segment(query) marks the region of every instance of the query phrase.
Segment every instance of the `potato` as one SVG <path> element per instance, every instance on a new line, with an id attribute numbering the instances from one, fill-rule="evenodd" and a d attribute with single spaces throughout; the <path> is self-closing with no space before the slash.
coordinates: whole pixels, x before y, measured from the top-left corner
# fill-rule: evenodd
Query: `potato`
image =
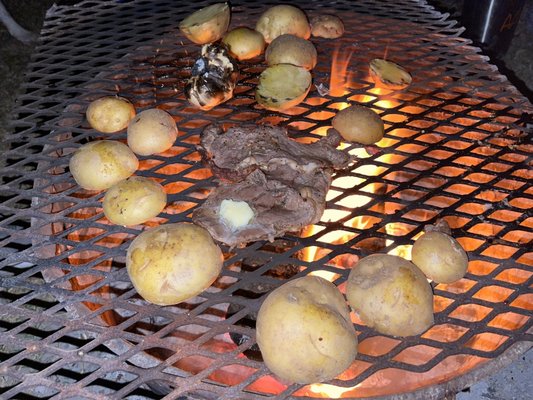
<path id="1" fill-rule="evenodd" d="M 315 46 L 309 41 L 290 34 L 283 34 L 274 39 L 268 47 L 265 54 L 265 59 L 268 65 L 285 64 L 290 64 L 302 67 L 308 70 L 310 70 L 314 68 L 317 62 L 317 52 Z"/>
<path id="2" fill-rule="evenodd" d="M 127 271 L 133 285 L 139 294 L 146 300 L 152 303 L 162 305 L 172 305 L 193 298 L 209 287 L 217 279 L 223 264 L 223 254 L 206 229 L 190 223 L 176 223 L 162 225 L 143 232 L 133 240 L 127 251 L 126 258 L 126 265 Z"/>
<path id="3" fill-rule="evenodd" d="M 422 333 L 434 323 L 433 308 L 433 296 L 431 288 L 424 275 L 417 267 L 410 262 L 398 256 L 378 254 L 374 254 L 360 260 L 353 268 L 349 275 L 346 290 L 346 294 L 349 304 L 366 324 L 382 334 L 397 336 L 410 336 Z"/>
<path id="4" fill-rule="evenodd" d="M 285 110 L 295 106 L 304 100 L 310 90 L 312 79 L 310 72 L 304 68 L 295 66 L 290 64 L 278 64 L 267 68 L 261 73 L 255 95 L 257 102 L 265 108 L 276 111 Z"/>
<path id="5" fill-rule="evenodd" d="M 292 34 L 307 40 L 312 32 L 307 18 L 304 12 L 295 6 L 289 5 L 276 5 L 265 11 L 259 18 L 256 24 L 256 30 L 262 34 L 266 42 L 270 43 L 277 37 L 283 34 Z"/>
<path id="6" fill-rule="evenodd" d="M 118 96 L 106 96 L 93 101 L 89 105 L 86 112 L 86 117 L 91 127 L 102 133 L 110 133 L 117 132 L 126 128 L 130 120 L 136 115 L 135 108 L 129 100 Z"/>
<path id="7" fill-rule="evenodd" d="M 349 309 L 340 291 L 330 282 L 318 276 L 305 276 L 288 282 L 271 292 L 262 304 L 258 313 L 256 323 L 256 339 L 266 366 L 280 378 L 286 381 L 305 384 L 327 381 L 337 376 L 349 367 L 357 355 L 357 336 L 349 315 Z"/>
<path id="8" fill-rule="evenodd" d="M 332 127 L 337 130 L 346 141 L 355 142 L 367 145 L 375 143 L 382 139 L 384 135 L 384 124 L 380 117 L 371 109 L 361 105 L 353 105 L 338 112 L 332 120 Z"/>
<path id="9" fill-rule="evenodd" d="M 181 31 L 188 39 L 197 44 L 205 44 L 214 42 L 220 39 L 228 29 L 231 13 L 228 3 L 218 3 L 203 8 L 190 15 L 180 22 L 179 27 Z"/>
<path id="10" fill-rule="evenodd" d="M 128 145 L 136 154 L 145 156 L 163 152 L 169 149 L 174 143 L 178 134 L 178 129 L 174 120 L 170 114 L 163 110 L 157 109 L 149 109 L 141 112 L 134 118 L 130 122 L 127 129 L 127 141 Z"/>
<path id="11" fill-rule="evenodd" d="M 163 210 L 166 205 L 167 196 L 162 186 L 158 183 L 148 178 L 142 177 L 131 177 L 117 183 L 108 189 L 103 200 L 103 210 L 105 215 L 112 223 L 125 226 L 128 226 L 140 224 L 156 216 Z"/>
<path id="12" fill-rule="evenodd" d="M 376 85 L 376 86 L 394 90 L 398 90 L 403 89 L 410 85 L 412 81 L 412 77 L 404 68 L 397 64 L 383 59 L 373 59 L 369 65 L 369 72 Z"/>
<path id="13" fill-rule="evenodd" d="M 265 46 L 265 42 L 262 34 L 252 29 L 245 27 L 239 27 L 228 32 L 224 37 L 222 41 L 228 48 L 232 56 L 239 60 L 247 60 L 256 57 L 263 53 Z"/>
<path id="14" fill-rule="evenodd" d="M 137 170 L 139 163 L 138 159 L 128 146 L 118 141 L 104 140 L 100 140 L 87 143 L 79 148 L 71 157 L 69 165 L 70 170 L 76 182 L 83 188 L 89 190 L 103 190 L 108 188 L 120 181 L 129 177 Z"/>
<path id="15" fill-rule="evenodd" d="M 436 231 L 427 232 L 417 239 L 412 248 L 412 262 L 430 279 L 438 283 L 452 283 L 462 278 L 466 273 L 468 266 L 468 256 L 457 240 L 442 232 Z"/>
<path id="16" fill-rule="evenodd" d="M 328 39 L 332 39 L 341 37 L 344 33 L 344 25 L 341 19 L 335 15 L 327 14 L 322 14 L 312 18 L 310 23 L 311 27 L 311 32 L 312 36 L 316 37 L 320 37 Z"/>

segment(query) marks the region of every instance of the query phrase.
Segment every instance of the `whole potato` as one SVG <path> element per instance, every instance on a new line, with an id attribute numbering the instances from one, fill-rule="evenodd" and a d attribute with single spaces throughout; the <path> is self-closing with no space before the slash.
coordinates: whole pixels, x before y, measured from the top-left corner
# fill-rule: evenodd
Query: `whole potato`
<path id="1" fill-rule="evenodd" d="M 341 37 L 344 33 L 344 25 L 341 19 L 335 15 L 327 14 L 322 14 L 312 18 L 310 23 L 311 27 L 311 32 L 312 36 L 316 37 L 320 37 L 328 39 L 332 39 Z"/>
<path id="2" fill-rule="evenodd" d="M 312 82 L 311 73 L 304 68 L 295 66 L 290 64 L 279 64 L 268 67 L 260 74 L 258 86 L 256 88 L 255 97 L 258 103 L 268 110 L 280 111 L 288 109 L 297 105 L 303 101 L 309 92 Z"/>
<path id="3" fill-rule="evenodd" d="M 128 145 L 136 154 L 145 156 L 163 152 L 169 149 L 174 143 L 178 134 L 178 129 L 174 120 L 170 114 L 163 110 L 157 109 L 149 109 L 143 111 L 133 118 L 129 124 L 127 130 L 127 141 Z"/>
<path id="4" fill-rule="evenodd" d="M 162 225 L 143 232 L 133 240 L 127 251 L 126 260 L 127 271 L 134 287 L 143 298 L 152 303 L 162 305 L 169 305 L 176 304 L 194 297 L 209 287 L 217 279 L 223 264 L 223 254 L 206 229 L 190 223 L 175 223 Z"/>
<path id="5" fill-rule="evenodd" d="M 265 59 L 268 65 L 283 64 L 290 64 L 302 67 L 308 70 L 310 70 L 314 68 L 317 62 L 317 52 L 315 47 L 310 41 L 291 34 L 283 34 L 274 39 L 268 47 L 265 54 Z"/>
<path id="6" fill-rule="evenodd" d="M 78 184 L 83 188 L 89 190 L 103 190 L 108 188 L 120 181 L 129 177 L 137 170 L 139 163 L 138 159 L 128 146 L 121 142 L 108 140 L 101 140 L 88 143 L 78 148 L 71 158 L 69 164 L 70 171 Z"/>
<path id="7" fill-rule="evenodd" d="M 307 276 L 287 282 L 271 292 L 262 304 L 258 313 L 256 323 L 256 339 L 266 366 L 275 374 L 283 380 L 303 384 L 315 383 L 332 379 L 348 368 L 357 356 L 357 336 L 349 315 L 349 310 L 341 293 L 331 282 L 316 276 Z"/>
<path id="8" fill-rule="evenodd" d="M 379 115 L 369 108 L 361 105 L 353 105 L 338 112 L 332 120 L 332 127 L 337 130 L 346 141 L 355 142 L 367 145 L 375 143 L 382 139 L 384 135 L 384 124 Z"/>
<path id="9" fill-rule="evenodd" d="M 232 56 L 239 60 L 247 60 L 256 57 L 263 53 L 265 46 L 265 42 L 262 34 L 252 29 L 245 27 L 240 27 L 227 32 L 222 41 L 228 48 Z"/>
<path id="10" fill-rule="evenodd" d="M 349 275 L 347 284 L 346 293 L 349 304 L 359 315 L 365 323 L 380 333 L 395 336 L 408 336 L 420 334 L 430 327 L 434 323 L 433 308 L 433 296 L 431 288 L 424 275 L 417 267 L 410 262 L 398 256 L 378 254 L 374 254 L 360 260 L 353 268 Z"/>
<path id="11" fill-rule="evenodd" d="M 126 128 L 129 122 L 136 114 L 133 104 L 127 99 L 117 96 L 106 96 L 90 102 L 86 112 L 86 117 L 91 127 L 102 133 L 110 133 L 117 132 Z"/>
<path id="12" fill-rule="evenodd" d="M 193 13 L 180 22 L 179 28 L 188 39 L 197 44 L 205 44 L 214 42 L 221 38 L 227 30 L 230 22 L 231 12 L 229 5 L 226 3 L 216 3 L 201 9 Z"/>
<path id="13" fill-rule="evenodd" d="M 166 205 L 167 196 L 162 186 L 158 183 L 148 178 L 142 177 L 131 177 L 117 183 L 108 189 L 103 200 L 103 210 L 105 215 L 111 222 L 119 225 L 128 226 L 140 224 L 156 216 L 163 210 Z"/>
<path id="14" fill-rule="evenodd" d="M 452 283 L 462 278 L 466 273 L 468 266 L 468 256 L 457 240 L 442 232 L 436 231 L 432 231 L 424 234 L 416 240 L 412 248 L 412 262 L 430 279 L 438 283 Z"/>
<path id="15" fill-rule="evenodd" d="M 259 18 L 256 24 L 256 30 L 262 34 L 266 42 L 268 43 L 272 42 L 275 38 L 283 34 L 292 34 L 307 40 L 312 32 L 307 18 L 304 12 L 295 6 L 289 5 L 276 5 L 265 11 Z"/>

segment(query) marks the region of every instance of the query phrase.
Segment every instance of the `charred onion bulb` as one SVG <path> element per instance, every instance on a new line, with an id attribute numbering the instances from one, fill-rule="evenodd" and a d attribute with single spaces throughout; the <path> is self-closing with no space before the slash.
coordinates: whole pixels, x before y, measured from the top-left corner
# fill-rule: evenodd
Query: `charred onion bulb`
<path id="1" fill-rule="evenodd" d="M 199 57 L 193 66 L 191 73 L 191 77 L 185 87 L 185 96 L 191 104 L 203 110 L 209 110 L 216 106 L 230 99 L 233 95 L 233 91 L 235 87 L 238 75 L 237 64 L 230 55 L 226 47 L 220 44 L 209 44 L 202 47 L 200 59 Z"/>

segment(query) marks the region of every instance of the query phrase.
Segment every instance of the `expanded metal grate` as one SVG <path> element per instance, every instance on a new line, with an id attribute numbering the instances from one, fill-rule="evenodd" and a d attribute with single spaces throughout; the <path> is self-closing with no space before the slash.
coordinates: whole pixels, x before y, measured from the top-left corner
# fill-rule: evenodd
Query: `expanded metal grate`
<path id="1" fill-rule="evenodd" d="M 347 34 L 339 40 L 312 39 L 319 51 L 319 63 L 313 72 L 315 85 L 304 103 L 282 114 L 263 110 L 254 101 L 254 88 L 263 65 L 259 59 L 241 63 L 241 75 L 234 99 L 205 113 L 188 106 L 182 88 L 200 48 L 186 41 L 177 29 L 178 21 L 209 2 L 132 1 L 125 3 L 86 1 L 71 7 L 56 7 L 48 13 L 39 46 L 31 64 L 12 134 L 6 139 L 0 176 L 0 397 L 4 399 L 40 398 L 135 399 L 236 399 L 399 396 L 433 399 L 460 389 L 527 350 L 531 341 L 532 209 L 531 168 L 531 105 L 461 33 L 454 23 L 421 2 L 330 1 L 301 1 L 301 6 L 310 16 L 327 11 L 343 17 Z M 335 174 L 323 220 L 302 232 L 289 234 L 272 243 L 258 242 L 226 252 L 223 273 L 210 289 L 192 300 L 164 308 L 146 303 L 134 292 L 123 263 L 129 242 L 144 228 L 167 222 L 189 221 L 192 212 L 216 184 L 195 150 L 201 130 L 209 124 L 273 123 L 289 127 L 293 139 L 309 142 L 325 134 L 336 111 L 353 102 L 362 102 L 378 112 L 387 125 L 385 138 L 369 151 L 345 144 L 346 150 L 360 156 L 351 169 Z M 254 316 L 266 293 L 291 278 L 320 271 L 342 289 L 351 267 L 362 256 L 378 252 L 409 256 L 409 248 L 427 225 L 444 219 L 470 256 L 468 275 L 454 284 L 434 286 L 436 324 L 420 336 L 396 338 L 379 335 L 352 315 L 360 342 L 358 359 L 337 379 L 322 385 L 285 385 L 268 372 L 255 345 Z M 163 154 L 142 158 L 138 174 L 159 180 L 169 193 L 169 204 L 163 213 L 143 226 L 126 228 L 109 224 L 101 210 L 102 193 L 85 192 L 76 185 L 67 169 L 70 154 L 83 143 L 102 138 L 125 139 L 125 133 L 102 135 L 89 128 L 83 114 L 89 102 L 105 94 L 118 94 L 132 100 L 138 111 L 157 106 L 173 114 L 181 133 L 174 147 Z M 385 56 L 409 69 L 415 81 L 408 89 L 397 91 L 376 88 L 368 76 L 368 61 Z M 253 26 L 262 11 L 276 2 L 233 2 L 232 26 Z M 345 87 L 336 97 L 323 91 L 330 83 L 331 61 L 336 52 L 349 68 Z"/>

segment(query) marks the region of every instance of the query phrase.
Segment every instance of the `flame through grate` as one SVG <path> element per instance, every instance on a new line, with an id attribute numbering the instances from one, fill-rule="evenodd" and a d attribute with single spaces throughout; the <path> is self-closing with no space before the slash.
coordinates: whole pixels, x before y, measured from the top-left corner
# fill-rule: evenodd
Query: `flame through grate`
<path id="1" fill-rule="evenodd" d="M 432 398 L 463 387 L 529 348 L 533 299 L 530 291 L 533 255 L 529 247 L 532 236 L 531 146 L 525 139 L 531 128 L 531 106 L 461 34 L 456 25 L 423 4 L 408 2 L 338 1 L 327 5 L 312 0 L 301 4 L 310 16 L 327 11 L 342 16 L 348 32 L 333 45 L 329 40 L 313 39 L 320 56 L 314 75 L 315 86 L 328 85 L 332 58 L 337 48 L 351 53 L 346 91 L 322 96 L 314 87 L 304 103 L 282 114 L 259 109 L 253 98 L 257 77 L 264 66 L 255 61 L 241 63 L 241 77 L 233 99 L 208 112 L 199 112 L 187 104 L 181 89 L 200 48 L 187 42 L 176 29 L 177 21 L 208 2 L 185 5 L 164 1 L 101 2 L 87 1 L 73 7 L 58 7 L 48 14 L 40 44 L 32 61 L 2 165 L 0 206 L 0 397 L 7 398 L 160 398 L 172 391 L 172 398 L 223 399 L 362 397 L 408 394 Z M 208 124 L 272 123 L 289 126 L 292 137 L 308 143 L 325 134 L 336 111 L 351 102 L 361 102 L 375 109 L 386 123 L 386 136 L 371 154 L 346 144 L 346 149 L 361 156 L 350 170 L 335 175 L 322 221 L 300 233 L 289 234 L 271 243 L 259 242 L 225 253 L 225 268 L 211 289 L 192 300 L 168 308 L 147 304 L 133 291 L 123 264 L 128 243 L 146 226 L 189 220 L 192 211 L 216 184 L 195 150 L 200 131 Z M 254 338 L 253 320 L 265 293 L 292 277 L 321 272 L 343 289 L 350 267 L 361 257 L 375 252 L 406 254 L 425 225 L 445 219 L 471 258 L 467 275 L 455 284 L 434 286 L 436 324 L 421 336 L 405 338 L 385 337 L 366 327 L 352 314 L 360 342 L 358 360 L 336 380 L 321 385 L 287 386 L 273 377 L 260 361 Z M 108 224 L 100 207 L 103 194 L 86 193 L 77 187 L 68 171 L 69 154 L 86 141 L 103 138 L 88 127 L 83 114 L 89 102 L 105 94 L 119 94 L 132 100 L 138 110 L 157 106 L 173 114 L 181 133 L 174 147 L 162 155 L 141 158 L 140 174 L 161 181 L 169 196 L 169 205 L 162 214 L 142 227 L 125 228 Z M 368 60 L 384 56 L 407 67 L 415 81 L 406 91 L 394 92 L 374 87 L 367 74 Z M 253 26 L 259 14 L 269 5 L 234 2 L 232 26 Z M 124 132 L 105 136 L 124 140 Z"/>

